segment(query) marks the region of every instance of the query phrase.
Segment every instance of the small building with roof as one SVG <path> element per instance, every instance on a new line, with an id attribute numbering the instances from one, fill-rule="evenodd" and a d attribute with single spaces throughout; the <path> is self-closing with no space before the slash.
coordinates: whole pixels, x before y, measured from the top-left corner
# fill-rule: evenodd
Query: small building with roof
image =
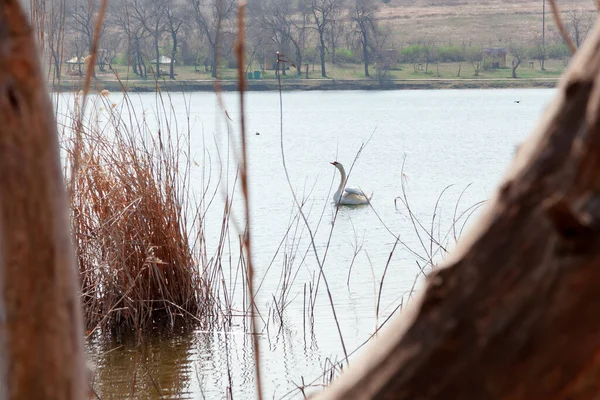
<path id="1" fill-rule="evenodd" d="M 159 57 L 158 62 L 161 65 L 169 65 L 171 62 L 171 58 L 170 58 L 163 55 Z M 156 64 L 157 60 L 158 59 L 153 59 L 152 61 L 151 59 L 151 64 Z"/>
<path id="2" fill-rule="evenodd" d="M 506 63 L 507 49 L 505 48 L 493 47 L 495 48 L 485 48 L 482 50 L 483 54 L 483 69 L 489 69 L 506 68 Z"/>

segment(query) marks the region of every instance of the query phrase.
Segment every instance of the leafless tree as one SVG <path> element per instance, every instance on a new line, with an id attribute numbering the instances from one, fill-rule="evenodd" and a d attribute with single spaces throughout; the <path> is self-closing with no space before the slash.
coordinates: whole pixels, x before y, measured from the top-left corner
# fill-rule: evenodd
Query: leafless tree
<path id="1" fill-rule="evenodd" d="M 329 52 L 331 56 L 331 61 L 334 66 L 337 62 L 336 57 L 336 51 L 339 47 L 340 43 L 345 36 L 346 32 L 346 24 L 344 20 L 341 15 L 331 21 L 327 34 L 329 45 Z"/>
<path id="2" fill-rule="evenodd" d="M 298 76 L 300 77 L 303 58 L 304 37 L 306 33 L 306 15 L 297 1 L 283 0 L 266 0 L 259 6 L 255 7 L 253 11 L 256 16 L 255 21 L 260 26 L 260 30 L 277 46 L 277 50 L 284 53 L 287 53 L 287 49 L 293 49 L 293 54 L 287 54 L 285 55 L 291 59 L 296 67 Z"/>
<path id="3" fill-rule="evenodd" d="M 512 43 L 509 49 L 510 52 L 513 57 L 512 66 L 512 78 L 517 78 L 516 71 L 525 57 L 526 50 L 524 46 L 518 44 Z"/>
<path id="4" fill-rule="evenodd" d="M 93 28 L 94 14 L 94 6 L 92 1 L 78 0 L 70 0 L 67 4 L 67 8 L 66 12 L 68 16 L 68 24 L 71 30 L 72 30 L 82 37 L 83 42 L 84 42 L 89 50 L 92 45 L 94 26 Z"/>
<path id="5" fill-rule="evenodd" d="M 480 71 L 483 59 L 482 49 L 478 47 L 474 46 L 470 46 L 465 48 L 465 54 L 466 58 L 472 66 L 474 71 L 474 76 L 479 76 Z"/>
<path id="6" fill-rule="evenodd" d="M 370 54 L 370 61 L 374 61 L 379 64 L 385 64 L 389 70 L 390 68 L 390 63 L 397 60 L 398 54 L 396 51 L 389 51 L 393 47 L 391 43 L 392 31 L 390 26 L 386 24 L 378 24 L 374 22 L 375 29 L 373 31 L 370 40 L 369 48 L 371 49 Z"/>
<path id="7" fill-rule="evenodd" d="M 247 4 L 247 22 L 246 41 L 245 46 L 248 51 L 246 70 L 249 70 L 253 62 L 257 61 L 263 71 L 267 52 L 272 55 L 275 51 L 269 46 L 272 41 L 265 33 L 269 31 L 262 24 L 264 2 L 260 1 L 249 1 Z"/>
<path id="8" fill-rule="evenodd" d="M 325 55 L 327 47 L 326 46 L 326 35 L 331 23 L 339 13 L 343 6 L 345 0 L 311 0 L 311 5 L 310 9 L 312 13 L 318 37 L 318 44 L 321 67 L 321 73 L 322 77 L 326 77 Z"/>
<path id="9" fill-rule="evenodd" d="M 433 41 L 429 40 L 425 40 L 424 44 L 422 48 L 423 51 L 422 58 L 425 64 L 425 71 L 424 71 L 426 75 L 430 73 L 429 72 L 428 68 L 429 64 L 436 60 L 436 51 L 435 46 Z"/>
<path id="10" fill-rule="evenodd" d="M 366 77 L 370 77 L 369 68 L 369 64 L 371 60 L 370 54 L 370 50 L 372 47 L 373 36 L 375 36 L 377 29 L 375 19 L 375 14 L 379 6 L 375 2 L 375 0 L 353 0 L 350 16 L 354 24 L 356 32 L 359 36 L 363 54 L 364 72 Z"/>
<path id="11" fill-rule="evenodd" d="M 586 11 L 579 9 L 572 9 L 567 12 L 567 22 L 570 33 L 575 45 L 579 48 L 581 44 L 587 35 L 593 24 L 596 16 L 596 12 L 592 12 Z"/>
<path id="12" fill-rule="evenodd" d="M 149 36 L 144 26 L 138 18 L 134 18 L 134 13 L 132 5 L 132 0 L 113 0 L 110 5 L 111 9 L 110 15 L 114 24 L 118 26 L 125 33 L 127 38 L 128 58 L 128 62 L 132 67 L 134 73 L 143 78 L 147 77 L 147 70 L 142 51 L 144 40 Z"/>
<path id="13" fill-rule="evenodd" d="M 98 64 L 100 71 L 104 71 L 106 64 L 110 66 L 117 55 L 122 49 L 122 46 L 125 39 L 122 32 L 118 30 L 112 29 L 108 29 L 103 36 L 101 43 L 101 47 L 100 54 L 98 54 Z"/>
<path id="14" fill-rule="evenodd" d="M 534 44 L 533 51 L 533 58 L 537 60 L 539 63 L 541 70 L 545 70 L 546 47 L 541 34 L 534 34 L 532 42 Z"/>
<path id="15" fill-rule="evenodd" d="M 153 48 L 155 56 L 155 76 L 160 77 L 160 40 L 165 30 L 165 26 L 164 22 L 166 5 L 170 0 L 132 0 L 131 5 L 133 19 L 139 23 L 153 39 Z"/>
<path id="16" fill-rule="evenodd" d="M 178 50 L 180 53 L 180 58 L 184 64 L 193 64 L 197 59 L 197 50 L 203 45 L 202 40 L 203 39 L 199 34 L 195 22 L 194 24 L 193 12 L 191 12 L 191 5 L 186 0 L 186 6 L 189 11 L 183 24 L 178 32 Z"/>
<path id="17" fill-rule="evenodd" d="M 174 65 L 178 49 L 179 35 L 181 29 L 187 20 L 186 16 L 189 15 L 188 3 L 173 0 L 165 3 L 164 11 L 166 19 L 166 28 L 171 38 L 172 44 L 171 51 L 169 75 L 170 79 L 175 79 L 174 69 Z"/>
<path id="18" fill-rule="evenodd" d="M 68 50 L 70 54 L 75 54 L 77 65 L 77 73 L 79 76 L 83 76 L 82 64 L 84 56 L 89 50 L 87 43 L 82 36 L 78 35 L 79 36 L 73 36 L 65 41 L 65 46 Z"/>
<path id="19" fill-rule="evenodd" d="M 230 33 L 224 30 L 227 21 L 234 16 L 236 9 L 236 0 L 208 0 L 204 2 L 200 0 L 190 0 L 194 10 L 194 14 L 198 28 L 202 31 L 210 46 L 210 51 L 211 77 L 217 78 L 217 62 L 221 48 L 221 40 L 223 35 Z"/>
<path id="20" fill-rule="evenodd" d="M 45 21 L 45 25 L 47 28 L 47 36 L 46 34 L 47 48 L 50 53 L 51 60 L 53 67 L 53 71 L 55 79 L 60 79 L 62 67 L 65 32 L 65 0 L 59 0 L 48 10 L 46 10 Z"/>
<path id="21" fill-rule="evenodd" d="M 456 61 L 458 64 L 457 75 L 455 76 L 460 77 L 461 70 L 463 62 L 466 60 L 466 50 L 464 46 L 461 46 L 460 51 L 458 52 Z"/>
<path id="22" fill-rule="evenodd" d="M 77 39 L 78 45 L 78 49 L 82 50 L 79 57 L 90 51 L 93 39 L 97 14 L 97 2 L 90 0 L 69 0 L 66 4 L 66 15 L 68 26 L 81 38 Z M 105 20 L 100 28 L 99 40 L 101 40 L 106 28 L 106 22 Z M 93 69 L 93 73 L 95 77 L 95 69 Z"/>

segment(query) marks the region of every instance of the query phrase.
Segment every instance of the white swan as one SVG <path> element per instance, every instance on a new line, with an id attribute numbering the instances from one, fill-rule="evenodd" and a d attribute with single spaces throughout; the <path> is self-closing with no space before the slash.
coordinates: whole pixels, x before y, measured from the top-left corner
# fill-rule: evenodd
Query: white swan
<path id="1" fill-rule="evenodd" d="M 343 205 L 356 205 L 369 204 L 370 201 L 373 195 L 373 193 L 368 197 L 361 189 L 357 188 L 349 187 L 345 187 L 346 183 L 346 173 L 344 168 L 342 164 L 336 161 L 329 163 L 336 167 L 340 171 L 341 177 L 341 181 L 339 186 L 337 190 L 333 195 L 333 199 L 336 204 Z"/>

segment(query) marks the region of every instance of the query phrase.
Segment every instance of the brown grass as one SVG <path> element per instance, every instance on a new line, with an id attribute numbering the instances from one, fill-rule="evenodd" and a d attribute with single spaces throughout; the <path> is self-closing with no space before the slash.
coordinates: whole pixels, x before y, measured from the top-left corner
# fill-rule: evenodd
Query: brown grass
<path id="1" fill-rule="evenodd" d="M 383 6 L 379 14 L 380 18 L 392 27 L 393 36 L 399 42 L 408 42 L 420 40 L 430 40 L 456 44 L 471 41 L 478 45 L 501 45 L 509 40 L 525 43 L 531 42 L 534 34 L 541 34 L 542 24 L 542 0 L 512 0 L 508 1 L 488 0 L 481 1 L 471 0 L 419 0 L 413 1 L 391 0 L 390 4 Z M 567 2 L 558 0 L 558 5 L 565 21 L 570 10 L 583 10 L 590 13 L 596 10 L 596 3 L 588 0 L 574 0 Z M 552 20 L 549 0 L 546 4 L 546 34 L 551 36 L 559 31 Z"/>
<path id="2" fill-rule="evenodd" d="M 132 108 L 126 111 L 131 119 L 129 124 L 120 118 L 122 110 L 117 111 L 105 98 L 101 98 L 109 115 L 109 123 L 101 129 L 96 116 L 80 121 L 77 102 L 73 115 L 73 130 L 82 140 L 66 140 L 67 168 L 65 172 L 69 185 L 73 236 L 77 249 L 77 261 L 80 273 L 86 328 L 90 330 L 107 327 L 139 328 L 158 321 L 174 323 L 178 316 L 194 316 L 208 311 L 207 306 L 210 302 L 210 291 L 195 259 L 189 233 L 187 199 L 189 161 L 180 159 L 182 138 L 172 135 L 169 130 L 152 135 L 144 121 L 138 120 Z"/>

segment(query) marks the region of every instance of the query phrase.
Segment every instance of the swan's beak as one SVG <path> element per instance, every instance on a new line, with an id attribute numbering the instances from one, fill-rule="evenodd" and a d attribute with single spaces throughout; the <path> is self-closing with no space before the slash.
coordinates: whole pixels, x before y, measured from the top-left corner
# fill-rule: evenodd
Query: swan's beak
<path id="1" fill-rule="evenodd" d="M 333 161 L 335 162 L 330 162 L 330 164 L 335 166 L 337 163 L 338 162 Z"/>

